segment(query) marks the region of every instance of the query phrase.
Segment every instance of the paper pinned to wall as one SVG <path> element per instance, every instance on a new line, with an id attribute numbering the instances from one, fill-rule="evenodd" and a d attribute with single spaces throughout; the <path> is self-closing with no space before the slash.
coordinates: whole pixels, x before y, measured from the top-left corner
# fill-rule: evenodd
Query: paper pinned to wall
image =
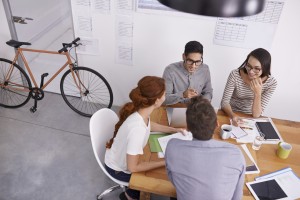
<path id="1" fill-rule="evenodd" d="M 94 13 L 102 13 L 106 14 L 110 13 L 111 7 L 111 0 L 92 0 L 91 2 L 91 6 Z"/>
<path id="2" fill-rule="evenodd" d="M 116 9 L 118 13 L 123 14 L 130 14 L 134 11 L 135 5 L 135 1 L 131 0 L 117 0 L 116 5 Z"/>
<path id="3" fill-rule="evenodd" d="M 214 38 L 214 44 L 221 45 L 236 47 L 253 49 L 260 47 L 270 49 L 272 44 L 273 39 L 280 17 L 284 4 L 284 0 L 270 0 L 267 1 L 263 12 L 257 15 L 247 17 L 233 18 L 218 18 L 215 29 Z"/>
<path id="4" fill-rule="evenodd" d="M 91 8 L 91 4 L 90 0 L 72 0 L 71 3 L 73 12 L 73 16 L 74 30 L 76 36 L 91 37 L 93 29 L 92 24 Z"/>
<path id="5" fill-rule="evenodd" d="M 81 37 L 80 40 L 81 45 L 77 47 L 76 52 L 80 54 L 99 55 L 100 54 L 99 45 L 99 40 L 97 39 L 89 38 L 85 38 Z"/>
<path id="6" fill-rule="evenodd" d="M 133 26 L 134 26 L 133 22 L 132 15 L 118 15 L 116 22 L 116 63 L 128 65 L 133 65 Z"/>

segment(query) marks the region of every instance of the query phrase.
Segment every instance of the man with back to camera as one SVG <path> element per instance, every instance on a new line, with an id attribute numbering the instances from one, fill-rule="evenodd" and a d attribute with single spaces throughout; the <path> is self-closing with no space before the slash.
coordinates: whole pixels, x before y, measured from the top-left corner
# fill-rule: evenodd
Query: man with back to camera
<path id="1" fill-rule="evenodd" d="M 190 199 L 188 200 L 230 200 L 242 200 L 245 170 L 245 161 L 242 153 L 239 148 L 232 144 L 212 139 L 214 131 L 217 126 L 217 119 L 215 111 L 208 100 L 200 96 L 192 98 L 187 108 L 186 114 L 187 128 L 193 135 L 193 141 L 174 139 L 170 140 L 167 146 L 165 158 L 168 177 L 176 188 L 177 198 L 180 200 Z"/>
<path id="2" fill-rule="evenodd" d="M 213 89 L 212 89 L 210 73 L 208 65 L 203 63 L 203 48 L 202 44 L 197 41 L 190 41 L 185 45 L 185 49 L 182 55 L 183 61 L 176 62 L 171 64 L 165 68 L 163 75 L 166 83 L 166 99 L 164 104 L 169 105 L 180 103 L 188 103 L 192 97 L 198 96 L 202 96 L 210 101 L 211 101 L 212 97 Z"/>

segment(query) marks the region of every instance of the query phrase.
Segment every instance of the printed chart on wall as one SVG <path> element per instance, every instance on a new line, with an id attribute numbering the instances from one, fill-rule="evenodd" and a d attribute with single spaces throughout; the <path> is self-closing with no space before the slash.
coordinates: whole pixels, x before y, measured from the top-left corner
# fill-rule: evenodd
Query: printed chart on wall
<path id="1" fill-rule="evenodd" d="M 93 29 L 92 24 L 92 20 L 90 2 L 89 0 L 72 0 L 71 2 L 73 14 L 73 18 L 74 24 L 75 34 L 79 36 L 90 37 L 92 36 L 92 31 Z"/>
<path id="2" fill-rule="evenodd" d="M 116 63 L 131 66 L 133 65 L 133 31 L 134 27 L 133 18 L 134 6 L 135 8 L 135 2 L 131 0 L 118 0 L 116 3 L 116 10 L 118 14 L 116 16 L 116 23 L 115 27 L 116 39 L 116 52 L 115 57 Z"/>
<path id="3" fill-rule="evenodd" d="M 108 14 L 110 11 L 110 0 L 71 0 L 72 11 L 73 17 L 74 30 L 76 37 L 80 37 L 80 41 L 81 45 L 77 48 L 77 53 L 81 54 L 98 55 L 100 54 L 99 43 L 98 39 L 94 38 L 93 35 L 93 16 L 95 13 Z"/>
<path id="4" fill-rule="evenodd" d="M 273 39 L 280 17 L 284 4 L 284 0 L 270 0 L 266 2 L 264 10 L 260 14 L 252 16 L 247 17 L 235 18 L 218 18 L 215 29 L 214 38 L 213 40 L 215 45 L 220 45 L 236 47 L 252 49 L 260 47 L 270 49 L 272 44 Z"/>

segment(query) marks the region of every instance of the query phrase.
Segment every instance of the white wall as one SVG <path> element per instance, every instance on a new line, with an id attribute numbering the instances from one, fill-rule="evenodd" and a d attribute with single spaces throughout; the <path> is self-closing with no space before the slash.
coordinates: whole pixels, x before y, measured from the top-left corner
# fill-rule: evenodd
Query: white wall
<path id="1" fill-rule="evenodd" d="M 218 107 L 220 103 L 224 88 L 229 72 L 241 64 L 252 49 L 247 49 L 215 45 L 213 43 L 213 36 L 216 23 L 212 20 L 192 17 L 184 18 L 176 16 L 157 14 L 152 14 L 134 13 L 134 62 L 133 66 L 128 66 L 115 64 L 115 45 L 117 41 L 115 39 L 115 27 L 116 13 L 112 8 L 111 15 L 98 15 L 94 16 L 94 37 L 98 38 L 103 49 L 102 55 L 98 57 L 92 56 L 81 56 L 82 64 L 94 67 L 107 78 L 113 89 L 115 98 L 113 104 L 120 105 L 129 100 L 128 94 L 140 78 L 146 75 L 154 75 L 161 76 L 165 67 L 170 63 L 180 60 L 186 42 L 190 40 L 199 40 L 204 46 L 204 62 L 210 66 L 214 95 L 212 102 L 213 106 Z M 298 48 L 300 44 L 300 23 L 297 23 L 296 19 L 300 19 L 300 14 L 298 10 L 300 7 L 300 1 L 296 0 L 286 0 L 284 7 L 270 51 L 272 55 L 272 74 L 278 81 L 278 87 L 266 110 L 265 115 L 277 118 L 300 121 L 300 90 L 295 89 L 300 85 L 300 80 L 298 76 L 300 68 L 298 60 Z"/>
<path id="2" fill-rule="evenodd" d="M 287 0 L 276 33 L 271 51 L 273 61 L 272 59 L 273 66 L 272 73 L 277 79 L 279 84 L 276 92 L 274 95 L 267 111 L 267 113 L 277 118 L 288 119 L 296 121 L 300 121 L 300 77 L 299 79 L 300 71 L 300 59 L 299 55 L 300 51 L 300 22 L 298 21 L 300 18 L 300 0 Z"/>
<path id="3" fill-rule="evenodd" d="M 152 75 L 161 76 L 165 67 L 170 63 L 180 60 L 186 42 L 190 40 L 199 40 L 204 46 L 204 62 L 210 66 L 214 95 L 212 102 L 213 106 L 219 106 L 223 91 L 229 72 L 240 65 L 252 49 L 246 49 L 214 45 L 213 42 L 213 36 L 215 25 L 211 20 L 205 20 L 193 17 L 186 19 L 180 17 L 164 15 L 154 15 L 139 13 L 134 13 L 134 62 L 133 66 L 120 65 L 115 63 L 115 24 L 116 17 L 113 4 L 111 14 L 98 14 L 93 16 L 94 37 L 99 39 L 102 51 L 100 56 L 96 56 L 80 55 L 80 64 L 96 69 L 106 78 L 111 85 L 114 93 L 114 105 L 121 105 L 129 100 L 128 95 L 131 89 L 136 86 L 137 81 L 142 77 L 146 75 Z M 300 85 L 300 79 L 297 77 L 300 72 L 298 55 L 300 44 L 300 23 L 295 20 L 300 18 L 300 14 L 298 11 L 300 7 L 300 0 L 286 0 L 273 42 L 272 48 L 270 49 L 272 56 L 272 74 L 278 81 L 278 87 L 267 109 L 265 114 L 272 117 L 296 121 L 300 121 L 300 90 L 296 88 Z M 0 29 L 0 34 L 1 48 L 7 39 L 8 29 Z M 6 25 L 6 20 L 0 16 L 0 25 Z M 0 56 L 5 51 L 5 47 L 0 49 Z M 0 2 L 0 11 L 3 9 Z"/>

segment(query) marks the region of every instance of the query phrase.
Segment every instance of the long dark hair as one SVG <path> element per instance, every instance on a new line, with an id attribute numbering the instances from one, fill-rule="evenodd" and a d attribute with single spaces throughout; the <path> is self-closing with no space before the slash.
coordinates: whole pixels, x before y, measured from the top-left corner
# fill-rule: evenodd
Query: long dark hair
<path id="1" fill-rule="evenodd" d="M 271 75 L 271 57 L 270 53 L 266 50 L 262 48 L 258 48 L 249 53 L 249 54 L 246 59 L 239 68 L 240 69 L 242 69 L 246 74 L 248 73 L 245 67 L 245 66 L 248 62 L 250 56 L 252 56 L 258 60 L 261 64 L 262 68 L 262 72 L 261 77 L 265 77 L 266 76 Z"/>
<path id="2" fill-rule="evenodd" d="M 113 141 L 116 136 L 119 129 L 128 116 L 137 111 L 141 108 L 145 108 L 154 105 L 157 99 L 162 97 L 165 91 L 165 82 L 163 78 L 152 76 L 145 76 L 138 82 L 138 86 L 131 91 L 129 95 L 131 102 L 126 103 L 121 109 L 119 112 L 119 120 L 117 124 L 115 126 L 114 136 L 106 143 L 106 148 L 111 148 Z"/>

